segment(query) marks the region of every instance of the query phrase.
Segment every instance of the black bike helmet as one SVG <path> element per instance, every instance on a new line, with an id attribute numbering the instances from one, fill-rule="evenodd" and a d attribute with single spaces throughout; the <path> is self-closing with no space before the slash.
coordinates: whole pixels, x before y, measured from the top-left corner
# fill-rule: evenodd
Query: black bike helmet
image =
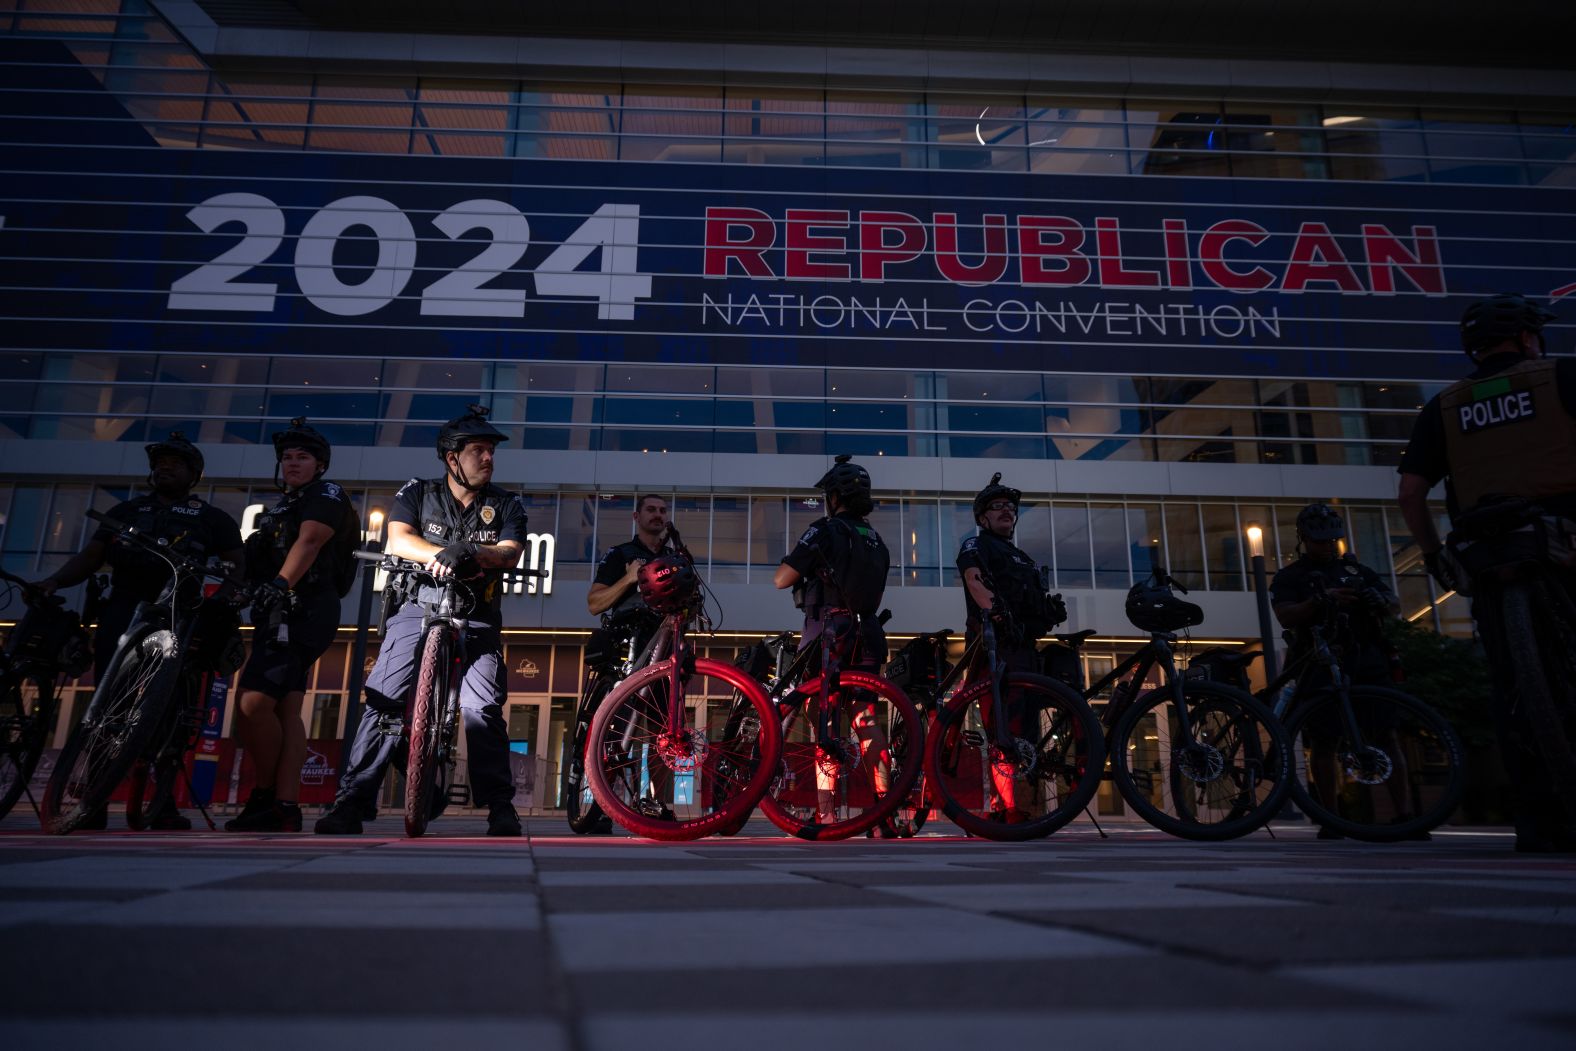
<path id="1" fill-rule="evenodd" d="M 684 611 L 693 605 L 699 593 L 699 577 L 690 561 L 677 555 L 664 555 L 646 562 L 638 573 L 638 589 L 643 600 L 651 610 L 661 615 L 667 615 Z"/>
<path id="2" fill-rule="evenodd" d="M 470 482 L 462 472 L 447 468 L 447 454 L 460 452 L 469 444 L 480 441 L 496 444 L 508 440 L 508 436 L 489 423 L 487 417 L 490 411 L 487 407 L 477 404 L 470 404 L 466 413 L 445 423 L 440 430 L 436 445 L 438 458 L 445 463 L 447 472 L 456 482 L 469 491 L 478 491 L 481 487 Z"/>
<path id="3" fill-rule="evenodd" d="M 1151 579 L 1130 588 L 1125 605 L 1126 616 L 1135 627 L 1147 632 L 1174 632 L 1203 623 L 1204 617 L 1202 609 L 1197 605 L 1177 597 L 1170 586 Z"/>
<path id="4" fill-rule="evenodd" d="M 1343 519 L 1339 512 L 1329 505 L 1321 502 L 1307 504 L 1296 516 L 1296 529 L 1299 537 L 1306 540 L 1321 541 L 1339 540 L 1347 537 Z"/>
<path id="5" fill-rule="evenodd" d="M 194 475 L 193 484 L 200 480 L 203 474 L 205 465 L 203 456 L 198 448 L 186 438 L 183 432 L 177 430 L 170 432 L 168 439 L 146 445 L 145 449 L 151 471 L 155 458 L 162 455 L 174 455 L 185 462 Z"/>
<path id="6" fill-rule="evenodd" d="M 845 501 L 860 496 L 868 498 L 871 491 L 871 480 L 868 471 L 861 466 L 851 462 L 852 458 L 849 454 L 836 455 L 834 466 L 825 473 L 815 485 L 816 488 L 829 494 L 835 494 Z"/>
<path id="7" fill-rule="evenodd" d="M 973 502 L 973 514 L 977 521 L 985 512 L 989 504 L 997 500 L 1005 499 L 1012 503 L 1015 510 L 1020 506 L 1022 494 L 1020 490 L 1000 484 L 1001 472 L 995 472 L 992 477 L 990 483 L 977 494 Z"/>
<path id="8" fill-rule="evenodd" d="M 1523 296 L 1515 293 L 1502 293 L 1471 303 L 1462 315 L 1460 327 L 1463 348 L 1473 359 L 1483 351 L 1526 332 L 1540 333 L 1547 323 L 1556 319 L 1556 315 Z"/>
<path id="9" fill-rule="evenodd" d="M 281 460 L 285 451 L 292 449 L 300 449 L 307 452 L 319 461 L 322 466 L 319 475 L 327 471 L 331 458 L 331 444 L 325 436 L 315 429 L 307 425 L 305 416 L 291 419 L 289 428 L 271 435 L 276 454 L 276 463 Z"/>

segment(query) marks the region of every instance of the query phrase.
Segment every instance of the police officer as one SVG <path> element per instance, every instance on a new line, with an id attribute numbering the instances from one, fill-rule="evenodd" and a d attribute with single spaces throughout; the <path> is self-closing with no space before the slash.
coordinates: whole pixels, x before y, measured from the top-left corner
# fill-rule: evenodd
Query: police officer
<path id="1" fill-rule="evenodd" d="M 870 474 L 845 454 L 836 456 L 834 464 L 815 485 L 825 495 L 827 515 L 812 523 L 776 569 L 773 582 L 778 589 L 794 588 L 805 618 L 799 647 L 819 646 L 822 634 L 829 634 L 842 666 L 877 671 L 886 660 L 886 638 L 878 616 L 891 558 L 883 540 L 867 519 L 873 508 Z M 835 784 L 817 763 L 818 823 L 835 822 L 833 795 Z M 883 732 L 871 720 L 855 721 L 863 753 L 883 754 L 887 746 Z M 885 764 L 875 764 L 878 790 L 887 773 Z M 811 666 L 811 675 L 819 666 L 819 657 Z"/>
<path id="2" fill-rule="evenodd" d="M 460 695 L 473 801 L 488 808 L 488 835 L 520 836 L 522 827 L 511 802 L 515 790 L 509 756 L 509 740 L 502 710 L 507 693 L 501 641 L 502 571 L 517 566 L 525 545 L 527 516 L 519 497 L 491 484 L 496 446 L 508 437 L 487 421 L 487 408 L 475 405 L 440 429 L 436 450 L 446 472 L 440 479 L 410 480 L 397 494 L 388 521 L 387 554 L 423 563 L 426 571 L 441 580 L 453 576 L 466 583 L 478 601 L 465 627 L 469 666 L 464 669 Z M 314 826 L 318 834 L 359 834 L 364 814 L 372 811 L 385 770 L 402 745 L 402 714 L 417 673 L 423 614 L 422 605 L 408 600 L 389 618 L 379 655 L 366 681 L 365 698 L 369 711 L 361 721 L 333 806 Z"/>
<path id="3" fill-rule="evenodd" d="M 1343 669 L 1355 684 L 1389 685 L 1392 649 L 1382 633 L 1385 620 L 1399 614 L 1398 598 L 1383 577 L 1339 548 L 1347 533 L 1341 514 L 1327 503 L 1308 503 L 1295 517 L 1300 557 L 1277 571 L 1268 589 L 1278 623 L 1294 632 L 1287 667 L 1298 667 L 1297 691 L 1304 696 L 1329 686 L 1328 668 L 1309 661 L 1314 646 L 1310 629 L 1323 621 L 1331 602 L 1347 615 L 1350 639 L 1329 641 L 1350 643 L 1351 650 L 1343 654 Z M 1327 806 L 1334 808 L 1333 787 L 1337 782 L 1334 743 L 1337 727 L 1309 727 L 1313 732 L 1311 766 L 1313 789 Z M 1410 806 L 1404 773 L 1386 782 L 1398 815 L 1408 815 Z M 1336 830 L 1324 826 L 1318 833 L 1320 839 L 1343 838 Z M 1391 752 L 1402 765 L 1407 758 L 1398 747 Z M 1426 840 L 1432 838 L 1426 831 L 1407 838 Z"/>
<path id="4" fill-rule="evenodd" d="M 246 543 L 248 578 L 258 583 L 252 614 L 254 628 L 252 653 L 241 674 L 235 734 L 253 761 L 256 783 L 242 812 L 224 826 L 228 832 L 301 831 L 297 794 L 307 749 L 301 709 L 310 670 L 334 640 L 340 617 L 340 598 L 348 591 L 356 570 L 353 554 L 359 540 L 360 520 L 347 492 L 324 477 L 332 459 L 330 442 L 302 418 L 295 418 L 288 428 L 271 436 L 276 454 L 275 483 L 283 490 L 280 500 L 260 516 Z"/>
<path id="5" fill-rule="evenodd" d="M 190 493 L 202 476 L 205 464 L 200 450 L 176 430 L 165 440 L 147 445 L 149 493 L 121 503 L 106 512 L 109 517 L 136 527 L 142 534 L 168 540 L 173 551 L 201 561 L 213 556 L 241 567 L 245 559 L 238 525 L 231 516 Z M 100 683 L 122 635 L 132 622 L 138 603 L 158 600 L 169 578 L 168 564 L 101 527 L 78 554 L 37 585 L 47 593 L 78 584 L 107 564 L 112 570 L 112 592 L 101 608 L 94 644 L 95 682 Z M 150 819 L 153 829 L 189 830 L 191 823 L 172 806 Z M 82 829 L 105 828 L 104 813 L 90 817 Z"/>
<path id="6" fill-rule="evenodd" d="M 1430 489 L 1444 478 L 1448 511 L 1453 520 L 1499 497 L 1535 499 L 1548 513 L 1576 518 L 1576 358 L 1546 359 L 1542 330 L 1556 316 L 1519 294 L 1499 294 L 1470 304 L 1460 320 L 1462 346 L 1476 367 L 1467 377 L 1453 384 L 1424 405 L 1400 465 L 1398 503 L 1431 573 L 1447 589 L 1457 586 L 1426 498 Z M 1501 748 L 1515 793 L 1518 852 L 1576 852 L 1576 838 L 1556 798 L 1537 752 L 1528 746 L 1530 731 L 1522 711 L 1497 695 L 1495 708 Z M 1496 678 L 1504 682 L 1510 671 L 1498 668 Z"/>
<path id="7" fill-rule="evenodd" d="M 997 624 L 997 657 L 1009 672 L 1040 673 L 1037 639 L 1067 616 L 1060 594 L 1049 597 L 1034 559 L 1013 543 L 1021 502 L 1021 490 L 1003 485 L 999 471 L 975 496 L 972 507 L 978 531 L 961 543 L 955 564 L 965 584 L 966 638 L 971 640 L 981 629 L 984 616 L 994 617 Z M 999 811 L 1000 821 L 1021 822 L 1029 815 L 1015 804 L 1016 784 L 1011 776 L 993 773 L 993 810 Z M 1010 723 L 1021 723 L 1025 715 L 1022 697 L 1010 693 L 1005 699 Z M 989 673 L 985 667 L 970 668 L 970 679 Z"/>

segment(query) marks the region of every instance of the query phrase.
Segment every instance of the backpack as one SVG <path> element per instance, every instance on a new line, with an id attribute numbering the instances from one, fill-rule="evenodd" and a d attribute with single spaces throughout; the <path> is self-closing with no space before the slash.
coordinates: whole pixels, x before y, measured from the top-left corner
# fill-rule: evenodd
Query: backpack
<path id="1" fill-rule="evenodd" d="M 873 615 L 879 608 L 885 589 L 890 557 L 884 543 L 876 532 L 868 525 L 854 526 L 844 519 L 833 517 L 827 519 L 832 539 L 832 552 L 826 572 L 830 579 L 823 580 L 823 596 L 829 591 L 837 593 L 849 610 L 860 615 Z"/>

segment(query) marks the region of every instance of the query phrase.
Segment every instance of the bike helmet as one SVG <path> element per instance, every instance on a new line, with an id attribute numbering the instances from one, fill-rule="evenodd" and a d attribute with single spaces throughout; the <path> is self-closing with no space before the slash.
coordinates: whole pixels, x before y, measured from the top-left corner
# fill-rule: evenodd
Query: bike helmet
<path id="1" fill-rule="evenodd" d="M 508 436 L 489 423 L 487 418 L 490 412 L 487 407 L 477 404 L 468 405 L 467 412 L 445 423 L 440 430 L 436 445 L 437 453 L 441 461 L 450 452 L 458 453 L 468 444 L 478 441 L 487 441 L 495 444 L 508 440 Z"/>
<path id="2" fill-rule="evenodd" d="M 1147 632 L 1173 632 L 1203 623 L 1204 617 L 1202 609 L 1197 605 L 1177 597 L 1169 585 L 1158 583 L 1151 579 L 1129 589 L 1125 605 L 1126 616 L 1135 627 Z"/>
<path id="3" fill-rule="evenodd" d="M 1000 499 L 1005 499 L 1011 502 L 1015 510 L 1020 506 L 1022 494 L 1020 490 L 1000 484 L 1001 472 L 995 472 L 992 477 L 990 483 L 977 494 L 973 502 L 973 513 L 976 520 L 985 513 L 989 504 Z"/>
<path id="4" fill-rule="evenodd" d="M 851 454 L 841 454 L 836 456 L 834 466 L 825 473 L 815 485 L 816 488 L 830 494 L 835 494 L 845 501 L 859 497 L 869 498 L 871 487 L 871 481 L 868 471 L 861 466 L 851 462 L 852 458 Z"/>
<path id="5" fill-rule="evenodd" d="M 651 610 L 662 615 L 678 613 L 692 606 L 699 593 L 700 581 L 691 561 L 675 555 L 664 555 L 646 562 L 638 573 L 638 586 L 641 597 Z"/>
<path id="6" fill-rule="evenodd" d="M 149 444 L 145 448 L 149 463 L 150 473 L 156 457 L 163 455 L 174 455 L 185 462 L 194 475 L 193 483 L 200 480 L 204 472 L 205 462 L 200 450 L 186 438 L 183 432 L 177 430 L 170 432 L 168 439 Z"/>
<path id="7" fill-rule="evenodd" d="M 1502 293 L 1471 303 L 1461 317 L 1460 328 L 1463 349 L 1473 358 L 1483 351 L 1525 332 L 1539 333 L 1548 322 L 1556 319 L 1556 315 L 1523 296 L 1515 293 Z"/>
<path id="8" fill-rule="evenodd" d="M 276 463 L 281 460 L 285 451 L 292 449 L 300 449 L 306 451 L 321 463 L 320 475 L 327 471 L 331 458 L 331 445 L 327 438 L 315 429 L 307 425 L 305 417 L 296 417 L 291 420 L 288 428 L 272 435 L 271 439 L 276 453 Z"/>
<path id="9" fill-rule="evenodd" d="M 1296 516 L 1296 529 L 1299 536 L 1306 540 L 1321 541 L 1340 540 L 1346 537 L 1344 521 L 1340 513 L 1329 505 L 1321 502 L 1307 504 Z"/>

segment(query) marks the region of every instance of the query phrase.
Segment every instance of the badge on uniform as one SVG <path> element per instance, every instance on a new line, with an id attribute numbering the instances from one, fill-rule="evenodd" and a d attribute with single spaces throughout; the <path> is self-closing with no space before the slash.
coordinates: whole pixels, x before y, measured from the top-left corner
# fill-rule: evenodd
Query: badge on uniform
<path id="1" fill-rule="evenodd" d="M 189 507 L 193 509 L 199 509 L 202 505 L 200 500 L 195 499 L 191 499 L 188 504 Z"/>
<path id="2" fill-rule="evenodd" d="M 484 505 L 480 511 L 480 516 L 483 524 L 490 525 L 496 516 L 496 509 L 490 505 Z"/>

